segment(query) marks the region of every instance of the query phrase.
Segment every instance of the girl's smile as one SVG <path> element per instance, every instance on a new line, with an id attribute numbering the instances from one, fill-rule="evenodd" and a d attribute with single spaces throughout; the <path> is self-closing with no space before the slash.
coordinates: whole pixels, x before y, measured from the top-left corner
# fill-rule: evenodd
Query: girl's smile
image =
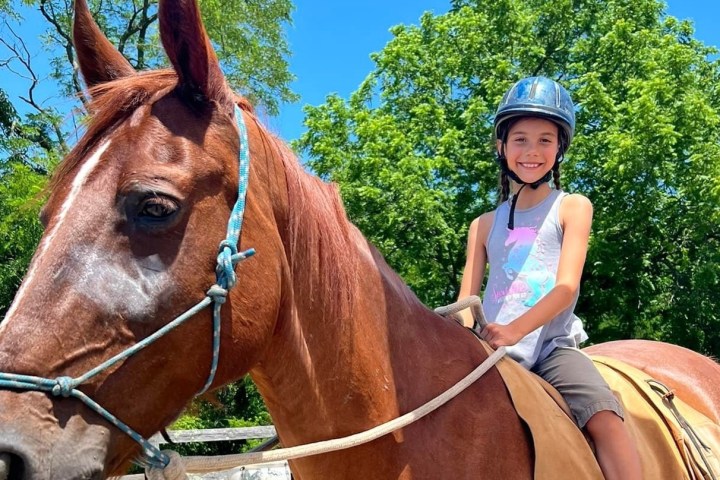
<path id="1" fill-rule="evenodd" d="M 519 162 L 519 165 L 524 168 L 529 169 L 534 169 L 539 167 L 544 164 L 538 163 L 527 163 Z"/>

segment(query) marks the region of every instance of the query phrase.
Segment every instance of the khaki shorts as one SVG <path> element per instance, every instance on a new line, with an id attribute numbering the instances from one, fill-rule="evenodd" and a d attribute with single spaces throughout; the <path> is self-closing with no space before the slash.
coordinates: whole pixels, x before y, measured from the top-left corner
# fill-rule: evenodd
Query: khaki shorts
<path id="1" fill-rule="evenodd" d="M 534 366 L 532 370 L 557 389 L 567 403 L 579 427 L 583 428 L 591 417 L 601 411 L 608 410 L 617 414 L 620 418 L 624 417 L 623 408 L 589 357 L 575 348 L 558 347 L 548 357 Z"/>

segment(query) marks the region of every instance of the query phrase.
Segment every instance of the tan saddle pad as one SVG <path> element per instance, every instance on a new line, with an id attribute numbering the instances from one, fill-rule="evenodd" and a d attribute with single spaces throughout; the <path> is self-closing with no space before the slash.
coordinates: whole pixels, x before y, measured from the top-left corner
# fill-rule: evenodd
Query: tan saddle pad
<path id="1" fill-rule="evenodd" d="M 720 479 L 720 465 L 718 454 L 720 450 L 720 426 L 678 398 L 661 383 L 653 379 L 644 372 L 625 363 L 608 357 L 591 356 L 601 373 L 625 408 L 625 422 L 636 442 L 643 465 L 644 478 L 671 479 Z"/>
<path id="2" fill-rule="evenodd" d="M 678 399 L 673 399 L 672 403 L 685 420 L 691 425 L 696 435 L 686 433 L 673 413 L 668 400 L 656 392 L 648 381 L 653 381 L 645 373 L 619 361 L 605 357 L 592 357 L 601 373 L 623 404 L 625 411 L 625 421 L 638 447 L 642 462 L 644 478 L 676 480 L 719 479 L 717 454 L 720 448 L 720 427 Z M 535 454 L 535 480 L 551 480 L 604 479 L 590 446 L 582 433 L 568 415 L 567 407 L 554 389 L 510 358 L 506 356 L 496 365 L 504 381 L 518 414 L 527 424 L 531 433 Z M 485 342 L 481 342 L 487 350 L 491 351 Z"/>

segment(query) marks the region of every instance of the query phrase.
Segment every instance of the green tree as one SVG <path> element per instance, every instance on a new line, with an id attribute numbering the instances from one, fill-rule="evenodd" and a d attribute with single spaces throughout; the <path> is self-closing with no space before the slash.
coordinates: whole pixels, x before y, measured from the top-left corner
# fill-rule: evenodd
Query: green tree
<path id="1" fill-rule="evenodd" d="M 694 39 L 692 25 L 666 15 L 664 4 L 656 0 L 559 0 L 550 4 L 545 0 L 455 0 L 447 15 L 423 15 L 418 26 L 395 26 L 393 40 L 374 57 L 376 68 L 347 101 L 331 95 L 322 106 L 305 108 L 308 131 L 295 145 L 309 157 L 308 164 L 322 177 L 339 183 L 351 219 L 362 229 L 427 304 L 438 305 L 455 299 L 464 260 L 467 227 L 471 219 L 497 205 L 497 174 L 492 141 L 492 117 L 503 92 L 518 78 L 539 73 L 559 80 L 569 88 L 578 106 L 577 135 L 563 169 L 564 188 L 588 195 L 595 205 L 595 222 L 578 311 L 596 341 L 632 337 L 653 338 L 675 342 L 706 353 L 720 354 L 720 277 L 717 227 L 720 216 L 720 128 L 720 65 L 716 50 Z"/>
<path id="2" fill-rule="evenodd" d="M 285 35 L 285 27 L 291 24 L 291 14 L 294 8 L 291 0 L 270 0 L 259 2 L 240 0 L 201 0 L 200 4 L 203 20 L 230 84 L 266 109 L 268 114 L 277 115 L 279 103 L 298 100 L 288 85 L 295 79 L 288 69 L 289 49 Z M 156 0 L 111 1 L 89 0 L 88 3 L 95 19 L 110 40 L 137 70 L 160 67 L 167 63 L 158 38 Z M 66 95 L 74 95 L 82 91 L 79 73 L 74 66 L 74 52 L 71 39 L 72 3 L 64 0 L 32 0 L 29 4 L 36 5 L 49 26 L 43 39 L 52 52 L 52 75 L 62 86 Z M 21 0 L 6 0 L 17 3 Z"/>
<path id="3" fill-rule="evenodd" d="M 59 144 L 53 141 L 50 132 L 53 125 L 43 113 L 28 114 L 23 122 L 4 92 L 0 90 L 0 314 L 8 309 L 38 242 L 42 231 L 38 218 L 42 190 L 47 182 L 49 169 L 55 164 L 57 152 L 62 150 Z"/>
<path id="4" fill-rule="evenodd" d="M 220 428 L 238 428 L 257 425 L 271 425 L 272 421 L 256 388 L 249 376 L 245 376 L 243 380 L 237 382 L 219 391 L 211 401 L 205 399 L 194 402 L 191 408 L 173 424 L 172 429 L 178 430 Z M 248 450 L 264 442 L 263 438 L 250 440 L 238 440 L 207 443 L 197 443 L 181 444 L 172 447 L 182 455 L 225 455 Z"/>
<path id="5" fill-rule="evenodd" d="M 33 254 L 42 230 L 38 217 L 40 206 L 38 196 L 44 185 L 45 176 L 38 173 L 26 165 L 18 163 L 13 163 L 8 166 L 9 171 L 4 173 L 0 178 L 0 310 L 6 311 L 21 281 L 30 259 Z"/>

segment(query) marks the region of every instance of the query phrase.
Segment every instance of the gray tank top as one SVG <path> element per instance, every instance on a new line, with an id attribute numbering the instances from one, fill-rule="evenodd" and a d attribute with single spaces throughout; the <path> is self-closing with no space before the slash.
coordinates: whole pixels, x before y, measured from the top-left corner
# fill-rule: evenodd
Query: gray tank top
<path id="1" fill-rule="evenodd" d="M 568 194 L 554 189 L 540 204 L 525 210 L 515 209 L 514 231 L 507 228 L 510 207 L 508 202 L 504 202 L 496 211 L 487 242 L 487 249 L 489 268 L 488 280 L 483 297 L 483 309 L 489 323 L 508 324 L 533 306 L 554 287 L 563 238 L 563 233 L 559 219 L 559 208 L 562 198 Z M 507 348 L 508 354 L 528 369 L 544 359 L 557 347 L 576 347 L 587 338 L 580 319 L 573 314 L 578 298 L 577 293 L 570 306 L 548 323 L 532 332 L 515 345 Z"/>

